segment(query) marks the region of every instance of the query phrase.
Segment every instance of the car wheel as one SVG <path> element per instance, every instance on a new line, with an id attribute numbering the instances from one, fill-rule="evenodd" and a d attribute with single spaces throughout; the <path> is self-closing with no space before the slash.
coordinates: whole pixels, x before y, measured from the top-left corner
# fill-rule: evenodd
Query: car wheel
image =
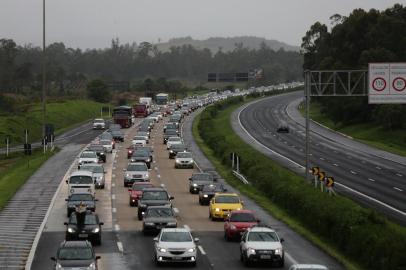
<path id="1" fill-rule="evenodd" d="M 246 255 L 243 253 L 242 257 L 243 255 L 243 262 L 245 266 L 250 266 L 250 262 Z"/>
<path id="2" fill-rule="evenodd" d="M 103 190 L 105 188 L 105 184 L 103 184 L 102 187 Z"/>
<path id="3" fill-rule="evenodd" d="M 158 261 L 157 255 L 155 255 L 154 262 L 155 260 L 155 263 L 157 266 L 161 266 L 162 264 L 162 263 Z"/>
<path id="4" fill-rule="evenodd" d="M 142 214 L 139 210 L 138 215 L 138 220 L 140 220 L 141 222 L 142 218 Z"/>
<path id="5" fill-rule="evenodd" d="M 278 267 L 283 268 L 284 268 L 284 259 L 283 257 L 279 263 Z"/>
<path id="6" fill-rule="evenodd" d="M 101 240 L 101 236 L 99 236 L 95 241 L 95 245 L 96 245 L 100 246 L 102 241 Z"/>

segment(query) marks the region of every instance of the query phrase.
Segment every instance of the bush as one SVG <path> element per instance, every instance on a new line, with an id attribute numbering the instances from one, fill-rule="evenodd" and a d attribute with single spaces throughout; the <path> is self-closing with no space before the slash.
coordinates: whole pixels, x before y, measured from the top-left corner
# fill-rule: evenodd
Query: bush
<path id="1" fill-rule="evenodd" d="M 328 240 L 331 245 L 335 247 L 348 257 L 368 269 L 406 269 L 406 229 L 389 221 L 383 216 L 370 209 L 363 208 L 349 199 L 341 196 L 330 196 L 315 189 L 303 180 L 303 178 L 274 163 L 267 157 L 259 153 L 235 135 L 229 122 L 229 116 L 227 116 L 228 123 L 225 127 L 224 115 L 223 111 L 233 105 L 242 103 L 243 98 L 232 98 L 209 107 L 203 111 L 198 124 L 198 129 L 200 136 L 213 151 L 218 159 L 226 166 L 230 166 L 229 157 L 231 152 L 235 152 L 243 159 L 240 168 L 242 172 L 250 181 L 256 189 L 260 191 L 277 205 L 286 211 L 293 217 L 300 221 L 304 227 L 323 238 Z"/>

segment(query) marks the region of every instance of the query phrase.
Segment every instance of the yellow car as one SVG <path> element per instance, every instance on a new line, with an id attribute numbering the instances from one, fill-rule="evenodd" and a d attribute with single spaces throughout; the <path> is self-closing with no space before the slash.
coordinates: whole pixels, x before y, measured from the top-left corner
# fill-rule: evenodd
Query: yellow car
<path id="1" fill-rule="evenodd" d="M 238 195 L 234 193 L 216 193 L 212 199 L 211 199 L 209 207 L 209 218 L 212 220 L 218 219 L 222 219 L 226 218 L 231 211 L 235 210 L 239 210 L 243 209 L 243 204 Z"/>

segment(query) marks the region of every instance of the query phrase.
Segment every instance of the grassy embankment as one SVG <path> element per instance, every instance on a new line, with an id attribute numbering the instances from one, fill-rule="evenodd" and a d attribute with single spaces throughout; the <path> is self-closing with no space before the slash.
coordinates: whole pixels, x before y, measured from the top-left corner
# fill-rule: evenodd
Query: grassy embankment
<path id="1" fill-rule="evenodd" d="M 405 130 L 396 130 L 394 131 L 384 128 L 373 123 L 360 124 L 356 124 L 345 126 L 341 124 L 337 124 L 320 112 L 320 104 L 315 103 L 311 103 L 310 110 L 310 115 L 311 119 L 329 128 L 350 136 L 356 140 L 385 151 L 404 156 L 406 156 L 406 139 Z M 302 107 L 300 110 L 303 116 L 305 111 Z"/>
<path id="2" fill-rule="evenodd" d="M 233 131 L 230 124 L 230 115 L 237 107 L 242 106 L 241 101 L 236 104 L 215 105 L 208 108 L 197 118 L 193 126 L 193 134 L 204 153 L 213 163 L 218 171 L 228 182 L 253 199 L 274 216 L 287 224 L 292 228 L 334 257 L 344 265 L 346 269 L 393 269 L 405 267 L 404 254 L 406 250 L 406 229 L 387 221 L 384 217 L 371 210 L 364 209 L 355 203 L 341 196 L 331 197 L 316 190 L 304 182 L 302 178 L 283 168 L 242 141 Z M 253 186 L 242 185 L 231 173 L 229 159 L 229 152 L 235 152 L 242 157 L 241 169 Z"/>
<path id="3" fill-rule="evenodd" d="M 100 117 L 100 110 L 102 106 L 106 106 L 108 105 L 86 100 L 69 100 L 67 101 L 47 104 L 47 122 L 54 124 L 55 133 L 59 134 L 67 129 L 71 128 L 95 117 Z M 23 114 L 10 115 L 0 116 L 0 147 L 5 147 L 4 139 L 8 134 L 11 138 L 11 144 L 14 145 L 23 143 L 25 138 L 24 131 L 27 127 L 29 131 L 29 141 L 31 142 L 40 141 L 42 130 L 42 108 L 40 104 L 35 104 L 29 108 L 27 112 Z"/>

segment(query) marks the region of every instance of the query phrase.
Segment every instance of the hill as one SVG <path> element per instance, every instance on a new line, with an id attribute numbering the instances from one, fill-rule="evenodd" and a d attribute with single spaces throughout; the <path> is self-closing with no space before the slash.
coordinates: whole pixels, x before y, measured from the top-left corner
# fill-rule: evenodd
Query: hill
<path id="1" fill-rule="evenodd" d="M 262 43 L 264 43 L 270 48 L 276 51 L 282 48 L 287 51 L 299 51 L 301 47 L 289 45 L 285 43 L 275 40 L 268 40 L 264 38 L 255 37 L 249 36 L 243 36 L 239 37 L 233 37 L 227 38 L 219 37 L 215 37 L 204 40 L 196 40 L 191 37 L 174 38 L 169 40 L 168 42 L 155 44 L 160 51 L 168 51 L 170 47 L 174 46 L 191 45 L 197 49 L 202 49 L 206 48 L 210 49 L 214 54 L 221 48 L 223 52 L 231 51 L 235 48 L 237 43 L 242 43 L 244 47 L 251 49 L 259 49 Z"/>

